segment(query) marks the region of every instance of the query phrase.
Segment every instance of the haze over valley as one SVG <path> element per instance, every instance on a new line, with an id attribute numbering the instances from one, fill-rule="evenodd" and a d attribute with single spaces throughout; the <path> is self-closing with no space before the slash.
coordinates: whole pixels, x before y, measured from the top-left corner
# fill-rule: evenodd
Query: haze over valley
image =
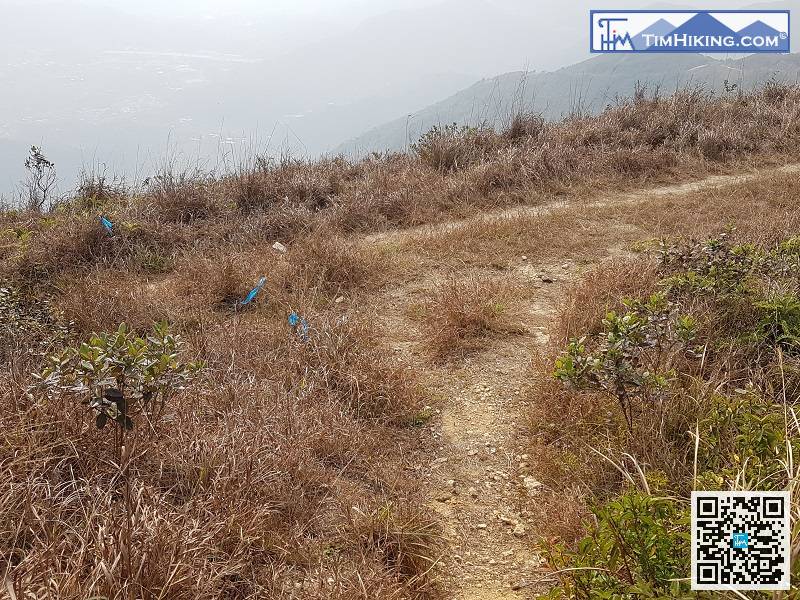
<path id="1" fill-rule="evenodd" d="M 159 4 L 151 1 L 134 4 L 101 0 L 23 3 L 4 1 L 4 18 L 0 23 L 0 86 L 0 194 L 11 199 L 24 173 L 23 161 L 31 145 L 37 145 L 56 164 L 61 192 L 73 187 L 81 169 L 125 177 L 130 182 L 142 181 L 167 161 L 206 170 L 229 168 L 255 154 L 311 156 L 339 150 L 354 155 L 373 150 L 400 149 L 435 122 L 497 120 L 513 102 L 557 118 L 580 101 L 593 111 L 618 94 L 628 94 L 641 72 L 620 67 L 621 78 L 592 72 L 615 62 L 616 56 L 572 69 L 570 77 L 540 75 L 588 58 L 586 24 L 590 3 L 525 2 L 521 0 L 421 0 L 325 3 L 318 1 L 260 3 L 248 1 Z M 657 56 L 659 82 L 672 86 L 686 61 Z M 797 70 L 784 64 L 784 73 L 791 77 Z M 524 95 L 519 97 L 521 79 L 526 79 Z"/>

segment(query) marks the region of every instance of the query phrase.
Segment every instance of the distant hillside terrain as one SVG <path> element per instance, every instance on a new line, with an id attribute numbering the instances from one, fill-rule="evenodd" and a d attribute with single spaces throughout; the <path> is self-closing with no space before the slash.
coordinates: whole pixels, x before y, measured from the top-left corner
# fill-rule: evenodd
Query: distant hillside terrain
<path id="1" fill-rule="evenodd" d="M 726 81 L 746 89 L 773 78 L 783 81 L 797 81 L 800 74 L 800 54 L 755 55 L 739 59 L 720 60 L 699 54 L 659 55 L 632 55 L 602 55 L 556 71 L 536 73 L 513 72 L 482 80 L 472 86 L 437 103 L 384 124 L 340 145 L 334 152 L 358 156 L 374 151 L 403 150 L 434 125 L 451 123 L 501 125 L 520 110 L 539 112 L 547 119 L 555 120 L 572 113 L 596 113 L 615 101 L 617 97 L 631 95 L 638 84 L 646 84 L 651 91 L 658 87 L 665 94 L 681 87 L 699 85 L 724 93 Z"/>

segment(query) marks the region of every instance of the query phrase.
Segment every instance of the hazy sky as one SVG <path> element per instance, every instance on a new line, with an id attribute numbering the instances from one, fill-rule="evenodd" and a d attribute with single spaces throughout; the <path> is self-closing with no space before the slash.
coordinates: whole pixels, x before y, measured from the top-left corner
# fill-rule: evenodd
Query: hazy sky
<path id="1" fill-rule="evenodd" d="M 368 16 L 394 9 L 400 10 L 436 4 L 438 0 L 253 0 L 172 0 L 166 1 L 150 0 L 75 0 L 73 1 L 110 6 L 132 14 L 149 15 L 186 16 L 193 15 L 207 17 L 226 15 L 240 15 L 250 17 L 256 15 L 327 16 L 349 18 L 355 15 Z"/>
<path id="2" fill-rule="evenodd" d="M 435 5 L 439 0 L 172 0 L 168 1 L 150 0 L 74 0 L 113 6 L 126 12 L 147 15 L 186 15 L 192 13 L 205 16 L 214 16 L 228 14 L 252 15 L 257 14 L 279 14 L 300 16 L 373 15 L 392 10 L 403 10 Z M 699 2 L 643 2 L 636 0 L 618 0 L 614 2 L 601 2 L 581 0 L 573 0 L 569 2 L 546 0 L 493 0 L 491 3 L 503 8 L 550 15 L 574 7 L 582 10 L 590 8 L 645 8 L 671 5 L 681 8 L 736 8 L 759 2 L 751 0 L 711 0 Z"/>

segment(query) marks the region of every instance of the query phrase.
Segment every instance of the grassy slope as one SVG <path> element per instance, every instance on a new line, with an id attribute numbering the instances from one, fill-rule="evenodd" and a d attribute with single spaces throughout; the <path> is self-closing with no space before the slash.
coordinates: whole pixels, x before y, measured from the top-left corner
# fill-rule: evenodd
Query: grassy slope
<path id="1" fill-rule="evenodd" d="M 8 475 L 0 485 L 0 554 L 17 597 L 253 597 L 425 597 L 441 593 L 429 570 L 441 538 L 442 518 L 433 515 L 427 501 L 430 484 L 415 467 L 431 446 L 414 426 L 425 423 L 453 389 L 432 386 L 430 376 L 476 355 L 490 358 L 494 339 L 526 335 L 519 325 L 497 315 L 514 306 L 521 287 L 483 272 L 449 282 L 438 276 L 469 264 L 481 269 L 505 268 L 521 253 L 547 268 L 567 257 L 593 262 L 609 253 L 608 233 L 630 240 L 666 233 L 691 233 L 689 215 L 704 214 L 709 232 L 721 225 L 710 207 L 699 202 L 682 220 L 660 210 L 582 204 L 587 197 L 750 166 L 795 160 L 800 91 L 771 85 L 756 95 L 713 100 L 692 93 L 657 100 L 639 99 L 597 117 L 544 126 L 535 119 L 519 119 L 508 132 L 431 135 L 417 157 L 396 156 L 353 164 L 343 162 L 256 164 L 232 178 L 164 174 L 137 195 L 87 180 L 75 199 L 50 213 L 7 212 L 0 215 L 3 276 L 18 293 L 13 310 L 3 309 L 2 436 L 0 462 Z M 186 354 L 208 365 L 152 428 L 135 429 L 137 455 L 131 489 L 123 493 L 113 458 L 114 436 L 95 428 L 84 406 L 25 393 L 45 353 L 85 338 L 91 331 L 110 331 L 122 320 L 145 332 L 154 318 L 165 318 L 187 342 Z M 416 280 L 425 280 L 419 309 L 409 308 L 423 354 L 407 356 L 392 345 L 398 330 L 387 329 L 381 302 Z M 473 228 L 443 227 L 421 237 L 393 238 L 396 228 L 448 221 L 520 204 L 543 205 L 555 199 L 569 200 L 571 210 L 474 221 Z M 269 279 L 262 298 L 252 310 L 234 313 L 229 308 L 265 272 Z M 306 315 L 313 328 L 307 345 L 292 337 L 285 320 L 291 309 Z M 125 530 L 121 494 L 134 499 L 132 530 Z M 57 335 L 44 300 L 70 325 L 66 334 Z M 111 238 L 96 223 L 101 210 L 117 224 Z M 724 204 L 741 224 L 749 214 L 740 201 Z M 290 246 L 286 255 L 270 249 L 276 238 Z M 475 297 L 492 299 L 488 305 L 466 303 Z M 491 377 L 483 368 L 472 376 Z M 414 305 L 412 297 L 393 300 Z"/>
<path id="2" fill-rule="evenodd" d="M 669 56 L 623 55 L 603 55 L 553 72 L 533 73 L 509 73 L 485 80 L 434 104 L 414 112 L 411 118 L 402 117 L 381 125 L 339 146 L 338 151 L 360 155 L 375 151 L 399 150 L 416 141 L 420 135 L 435 125 L 453 123 L 473 125 L 487 123 L 491 126 L 504 125 L 511 114 L 522 110 L 540 112 L 547 120 L 557 120 L 573 112 L 597 113 L 617 98 L 630 95 L 638 84 L 659 87 L 667 93 L 688 85 L 698 85 L 717 92 L 723 91 L 725 80 L 748 89 L 772 78 L 795 83 L 800 75 L 800 55 L 755 55 L 739 60 L 719 60 L 703 55 L 686 54 Z"/>

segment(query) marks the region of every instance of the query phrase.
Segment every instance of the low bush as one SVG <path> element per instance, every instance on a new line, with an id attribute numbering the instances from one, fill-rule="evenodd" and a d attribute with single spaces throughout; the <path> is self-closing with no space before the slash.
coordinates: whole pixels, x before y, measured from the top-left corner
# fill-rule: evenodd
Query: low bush
<path id="1" fill-rule="evenodd" d="M 464 279 L 448 278 L 435 288 L 422 308 L 428 346 L 436 360 L 462 357 L 483 347 L 491 337 L 499 334 L 518 333 L 523 329 L 513 308 L 524 293 L 523 287 L 510 279 L 473 275 Z"/>
<path id="2" fill-rule="evenodd" d="M 213 182 L 209 180 L 200 173 L 174 172 L 166 169 L 151 178 L 148 183 L 146 197 L 146 208 L 149 214 L 149 218 L 157 222 L 190 224 L 195 221 L 209 218 L 219 213 L 221 209 L 216 200 Z"/>
<path id="3" fill-rule="evenodd" d="M 546 419 L 553 422 L 532 429 L 554 490 L 567 489 L 587 470 L 548 470 L 547 461 L 572 463 L 588 461 L 594 469 L 606 472 L 581 479 L 593 517 L 575 537 L 542 545 L 559 583 L 547 597 L 685 597 L 688 593 L 689 494 L 693 490 L 753 489 L 776 490 L 790 489 L 796 476 L 791 458 L 800 449 L 794 412 L 800 391 L 793 377 L 798 333 L 798 291 L 790 239 L 770 247 L 736 244 L 724 235 L 707 241 L 664 245 L 660 252 L 659 281 L 644 277 L 658 292 L 646 299 L 622 299 L 623 312 L 609 312 L 593 332 L 570 342 L 566 350 L 554 356 L 554 376 L 568 387 L 549 398 Z M 575 418 L 574 405 L 585 407 L 583 416 Z"/>
<path id="4" fill-rule="evenodd" d="M 412 149 L 422 162 L 435 170 L 445 174 L 465 169 L 484 160 L 490 151 L 497 147 L 497 135 L 493 130 L 464 126 L 460 127 L 454 123 L 443 126 L 435 126 L 421 137 L 419 141 L 413 145 Z"/>

